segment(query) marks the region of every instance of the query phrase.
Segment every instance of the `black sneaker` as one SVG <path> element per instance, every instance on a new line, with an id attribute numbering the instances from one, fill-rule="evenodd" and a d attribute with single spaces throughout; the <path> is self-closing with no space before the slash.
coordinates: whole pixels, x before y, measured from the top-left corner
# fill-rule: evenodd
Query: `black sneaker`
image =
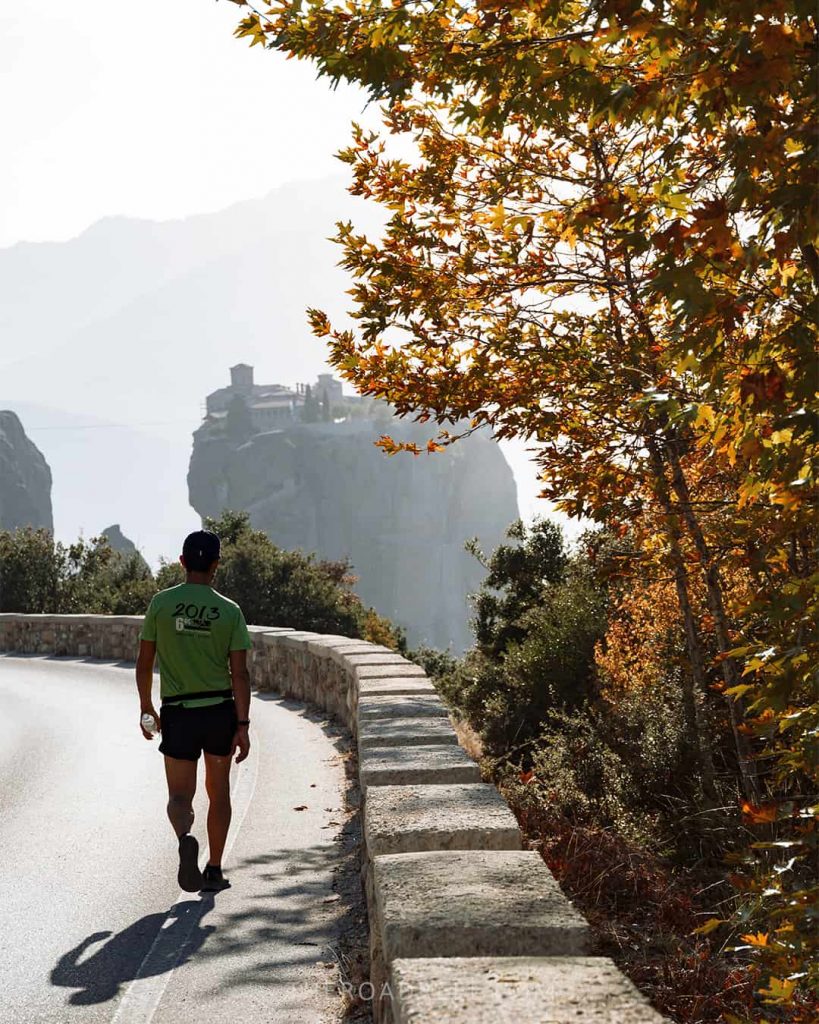
<path id="1" fill-rule="evenodd" d="M 198 867 L 198 857 L 199 849 L 198 842 L 192 834 L 187 833 L 179 838 L 179 858 L 178 883 L 181 889 L 188 892 L 195 892 L 200 890 L 202 879 L 202 875 Z"/>
<path id="2" fill-rule="evenodd" d="M 224 877 L 220 867 L 214 867 L 208 863 L 202 873 L 202 882 L 200 891 L 207 892 L 216 892 L 221 891 L 231 886 L 230 881 Z"/>

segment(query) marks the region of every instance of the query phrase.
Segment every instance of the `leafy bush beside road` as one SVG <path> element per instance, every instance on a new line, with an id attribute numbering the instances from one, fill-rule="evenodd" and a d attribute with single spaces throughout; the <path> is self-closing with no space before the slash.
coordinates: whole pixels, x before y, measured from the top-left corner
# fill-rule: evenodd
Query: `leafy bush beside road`
<path id="1" fill-rule="evenodd" d="M 593 925 L 601 951 L 613 956 L 664 1013 L 681 1022 L 745 1021 L 755 1005 L 754 989 L 761 977 L 743 948 L 765 936 L 752 930 L 753 896 L 736 895 L 737 849 L 756 838 L 740 810 L 742 783 L 729 713 L 713 666 L 706 677 L 707 687 L 694 691 L 695 714 L 691 720 L 685 705 L 691 694 L 691 667 L 670 581 L 646 570 L 632 538 L 602 529 L 586 532 L 569 551 L 556 524 L 540 520 L 529 527 L 514 523 L 504 544 L 488 556 L 469 544 L 486 569 L 485 581 L 474 598 L 474 646 L 462 659 L 423 647 L 408 656 L 422 664 L 453 711 L 463 745 L 474 752 L 514 810 L 525 834 Z M 696 620 L 703 624 L 703 644 L 712 644 L 704 594 L 694 591 Z M 794 862 L 795 884 L 811 885 L 810 871 Z M 795 1020 L 810 1012 L 805 999 L 797 998 Z"/>
<path id="2" fill-rule="evenodd" d="M 313 554 L 281 550 L 263 532 L 252 529 L 247 513 L 225 512 L 219 519 L 208 519 L 205 526 L 220 534 L 223 550 L 213 586 L 240 604 L 249 624 L 281 626 L 368 639 L 401 650 L 405 645 L 403 632 L 363 603 L 353 590 L 355 578 L 347 561 L 322 561 Z M 178 561 L 163 561 L 155 576 L 138 553 L 127 555 L 112 549 L 103 535 L 69 545 L 55 540 L 50 530 L 32 528 L 0 532 L 0 611 L 32 613 L 143 614 L 154 593 L 184 581 L 185 573 Z"/>
<path id="3" fill-rule="evenodd" d="M 113 549 L 104 537 L 81 538 L 68 546 L 55 539 L 47 529 L 24 528 L 13 531 L 0 531 L 0 611 L 11 612 L 69 614 L 125 614 L 142 613 L 157 588 L 152 574 L 139 554 L 124 554 Z"/>

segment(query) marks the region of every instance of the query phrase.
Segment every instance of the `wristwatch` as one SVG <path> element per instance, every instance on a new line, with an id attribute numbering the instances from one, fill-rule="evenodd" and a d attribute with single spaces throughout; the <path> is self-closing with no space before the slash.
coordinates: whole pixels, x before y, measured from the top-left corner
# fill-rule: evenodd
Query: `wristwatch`
<path id="1" fill-rule="evenodd" d="M 237 720 L 237 724 L 240 725 L 247 725 L 251 724 L 249 719 L 245 720 Z"/>

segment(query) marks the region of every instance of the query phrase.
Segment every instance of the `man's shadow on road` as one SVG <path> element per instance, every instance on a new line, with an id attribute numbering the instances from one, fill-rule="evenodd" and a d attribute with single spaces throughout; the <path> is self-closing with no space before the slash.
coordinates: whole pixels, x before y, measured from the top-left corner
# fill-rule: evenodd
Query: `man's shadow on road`
<path id="1" fill-rule="evenodd" d="M 203 944 L 216 925 L 201 926 L 201 920 L 215 904 L 212 897 L 175 903 L 169 911 L 146 915 L 115 935 L 110 931 L 94 932 L 60 958 L 49 976 L 54 986 L 80 989 L 70 995 L 68 1002 L 73 1005 L 89 1005 L 109 1001 L 117 995 L 121 985 L 135 979 L 162 974 L 189 960 Z M 92 945 L 106 939 L 106 943 L 81 962 L 81 958 Z"/>

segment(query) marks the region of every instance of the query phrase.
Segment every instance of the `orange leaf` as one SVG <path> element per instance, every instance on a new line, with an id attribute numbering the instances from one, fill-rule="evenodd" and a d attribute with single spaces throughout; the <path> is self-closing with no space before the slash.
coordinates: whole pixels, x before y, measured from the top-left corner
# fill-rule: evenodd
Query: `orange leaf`
<path id="1" fill-rule="evenodd" d="M 770 803 L 756 806 L 744 801 L 741 806 L 742 812 L 746 817 L 750 818 L 752 823 L 757 824 L 764 824 L 774 822 L 777 816 L 777 803 Z"/>

